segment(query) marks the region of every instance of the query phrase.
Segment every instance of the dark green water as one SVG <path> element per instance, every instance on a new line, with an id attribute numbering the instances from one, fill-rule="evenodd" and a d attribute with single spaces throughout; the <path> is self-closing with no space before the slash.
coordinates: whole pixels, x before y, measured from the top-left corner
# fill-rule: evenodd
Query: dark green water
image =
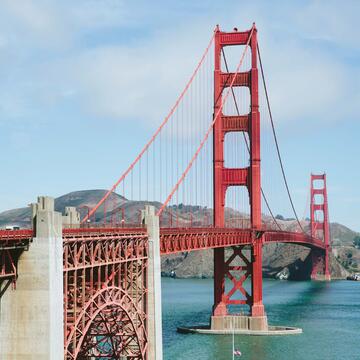
<path id="1" fill-rule="evenodd" d="M 243 356 L 238 359 L 265 360 L 336 360 L 341 359 L 360 360 L 360 283 L 348 281 L 334 281 L 330 283 L 314 282 L 284 282 L 267 279 L 264 283 L 264 300 L 270 325 L 285 325 L 301 327 L 304 333 L 299 335 L 271 337 L 249 336 L 236 336 L 235 343 L 237 348 L 241 349 Z M 211 280 L 197 280 L 163 279 L 163 310 L 164 356 L 165 360 L 213 359 L 222 360 L 232 360 L 231 348 L 232 344 L 231 336 L 219 336 L 180 334 L 176 332 L 176 326 L 207 323 L 211 311 L 213 295 Z"/>

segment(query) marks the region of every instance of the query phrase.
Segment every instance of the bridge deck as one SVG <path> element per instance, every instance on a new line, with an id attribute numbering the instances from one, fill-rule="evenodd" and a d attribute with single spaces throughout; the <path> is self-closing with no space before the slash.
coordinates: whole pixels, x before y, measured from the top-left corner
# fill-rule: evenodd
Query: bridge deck
<path id="1" fill-rule="evenodd" d="M 160 232 L 161 244 L 161 254 L 167 254 L 179 252 L 231 246 L 251 244 L 255 236 L 260 236 L 264 233 L 264 243 L 276 242 L 297 244 L 312 248 L 326 249 L 324 243 L 320 240 L 301 233 L 267 230 L 255 231 L 251 229 L 227 228 L 218 228 L 208 227 L 206 228 L 161 228 Z M 130 237 L 135 235 L 146 234 L 146 228 L 142 227 L 135 228 L 115 227 L 102 227 L 98 228 L 87 228 L 63 229 L 63 237 L 65 242 L 74 242 L 80 240 L 87 240 L 116 239 L 120 240 L 128 236 Z M 2 250 L 27 247 L 33 236 L 33 232 L 30 228 L 29 230 L 0 230 L 0 249 Z"/>

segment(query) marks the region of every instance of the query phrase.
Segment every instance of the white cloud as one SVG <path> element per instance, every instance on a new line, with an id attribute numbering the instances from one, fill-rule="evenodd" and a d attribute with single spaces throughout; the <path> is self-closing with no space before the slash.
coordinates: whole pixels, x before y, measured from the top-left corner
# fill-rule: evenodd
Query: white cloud
<path id="1" fill-rule="evenodd" d="M 32 63 L 26 57 L 32 58 L 36 50 L 25 44 L 26 54 L 19 50 L 24 57 L 21 69 L 14 77 L 21 75 L 30 85 L 16 93 L 32 99 L 32 106 L 36 106 L 36 102 L 62 106 L 63 102 L 73 100 L 83 112 L 100 118 L 109 117 L 121 120 L 140 119 L 150 120 L 151 124 L 159 124 L 187 81 L 211 33 L 213 13 L 208 19 L 198 15 L 197 21 L 193 18 L 180 24 L 164 25 L 162 30 L 142 38 L 137 43 L 107 44 L 98 43 L 94 46 L 83 46 L 83 34 L 97 36 L 100 28 L 140 25 L 145 12 L 140 8 L 125 6 L 123 1 L 108 0 L 100 2 L 93 0 L 82 0 L 70 5 L 66 2 L 23 0 L 16 1 L 6 0 L 2 5 L 10 18 L 6 19 L 7 30 L 12 27 L 26 35 L 25 42 L 33 41 L 50 50 L 56 48 L 58 52 L 44 61 Z M 275 117 L 283 122 L 288 122 L 309 119 L 319 121 L 334 121 L 344 115 L 348 116 L 359 111 L 358 99 L 360 94 L 358 82 L 351 80 L 360 76 L 359 66 L 349 68 L 336 49 L 332 53 L 315 44 L 320 40 L 331 41 L 334 47 L 342 45 L 345 34 L 352 34 L 345 39 L 358 39 L 353 30 L 356 20 L 349 7 L 342 6 L 339 13 L 337 2 L 331 1 L 325 4 L 315 1 L 288 14 L 288 20 L 280 24 L 264 16 L 258 2 L 243 9 L 241 23 L 251 23 L 250 19 L 257 20 L 265 68 Z M 12 44 L 12 56 L 8 60 L 7 68 L 11 69 L 18 61 Z M 233 14 L 219 17 L 224 21 L 236 25 Z M 8 32 L 0 33 L 0 44 L 9 42 Z M 23 44 L 19 38 L 12 38 L 12 42 L 16 41 L 16 48 L 21 49 Z M 27 103 L 18 99 L 17 104 Z"/>
<path id="2" fill-rule="evenodd" d="M 184 85 L 197 60 L 196 56 L 204 46 L 211 31 L 203 19 L 200 23 L 183 26 L 175 26 L 156 38 L 152 37 L 138 45 L 115 47 L 100 47 L 83 53 L 75 59 L 74 78 L 78 83 L 81 102 L 97 116 L 108 116 L 120 119 L 135 118 L 146 118 L 158 124 Z M 288 122 L 309 119 L 319 121 L 335 121 L 342 116 L 350 116 L 357 104 L 355 97 L 359 86 L 351 81 L 353 71 L 359 73 L 359 69 L 350 69 L 338 58 L 322 50 L 310 46 L 300 38 L 289 39 L 289 34 L 282 41 L 270 35 L 272 25 L 266 20 L 262 20 L 263 26 L 259 31 L 266 34 L 267 42 L 264 46 L 263 56 L 268 77 L 274 113 L 279 121 Z M 326 12 L 327 26 L 323 23 L 324 28 L 333 28 L 336 18 L 341 29 L 345 32 L 346 19 L 329 15 L 338 13 L 336 7 L 328 8 Z M 306 26 L 299 22 L 298 32 L 302 33 Z M 337 44 L 342 40 L 335 36 L 331 40 Z M 314 12 L 311 8 L 307 11 L 312 14 Z M 199 32 L 200 25 L 204 28 Z M 324 37 L 320 31 L 319 37 Z"/>
<path id="3" fill-rule="evenodd" d="M 57 84 L 52 90 L 56 99 L 62 101 L 62 94 L 75 97 L 83 111 L 99 118 L 105 117 L 121 120 L 137 119 L 146 122 L 152 126 L 160 123 L 175 101 L 189 78 L 204 48 L 204 44 L 209 40 L 209 35 L 205 31 L 195 39 L 190 39 L 186 36 L 178 37 L 175 44 L 172 40 L 179 29 L 175 29 L 172 31 L 163 33 L 145 43 L 137 45 L 127 45 L 100 46 L 90 49 L 86 49 L 74 55 L 56 62 L 49 63 L 47 67 L 38 70 L 44 74 L 44 82 L 48 81 L 48 88 L 53 84 Z M 209 67 L 209 72 L 213 71 Z"/>
<path id="4" fill-rule="evenodd" d="M 319 51 L 291 44 L 271 44 L 267 45 L 264 55 L 266 70 L 268 75 L 270 95 L 275 116 L 282 121 L 301 120 L 320 121 L 339 120 L 340 115 L 344 116 L 351 109 L 347 106 L 354 102 L 353 92 L 349 92 L 349 86 L 354 89 L 358 84 L 351 84 L 348 71 L 344 65 L 325 56 Z M 273 51 L 267 50 L 270 45 Z"/>

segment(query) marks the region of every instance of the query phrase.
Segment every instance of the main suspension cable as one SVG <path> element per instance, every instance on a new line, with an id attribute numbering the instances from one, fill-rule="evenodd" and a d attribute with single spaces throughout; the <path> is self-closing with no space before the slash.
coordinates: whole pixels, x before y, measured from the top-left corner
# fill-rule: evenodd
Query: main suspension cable
<path id="1" fill-rule="evenodd" d="M 270 104 L 267 88 L 264 73 L 259 46 L 257 43 L 257 50 L 259 58 L 260 69 L 261 69 L 262 80 L 264 88 L 267 105 L 268 110 L 271 123 L 272 131 L 274 138 L 275 143 L 278 157 L 284 182 L 292 209 L 295 216 L 298 224 L 303 233 L 305 234 L 305 232 L 302 226 L 297 213 L 292 199 L 287 180 L 280 151 L 276 133 L 273 119 Z"/>
<path id="2" fill-rule="evenodd" d="M 267 208 L 272 218 L 279 230 L 282 230 L 281 227 L 274 216 L 274 215 L 271 209 L 263 188 L 261 186 L 261 193 Z M 231 88 L 232 94 L 233 99 L 235 104 L 237 115 L 240 116 L 240 112 L 239 109 L 234 90 L 235 89 Z M 226 70 L 229 74 L 229 69 L 227 61 L 224 50 L 223 48 L 221 49 L 223 57 Z M 242 132 L 243 138 L 247 149 L 250 156 L 250 147 L 244 132 Z"/>
<path id="3" fill-rule="evenodd" d="M 235 81 L 236 76 L 239 72 L 241 67 L 247 50 L 249 46 L 250 40 L 254 31 L 254 26 L 253 26 L 250 33 L 249 38 L 247 42 L 235 72 L 232 77 L 232 79 L 229 85 L 229 89 L 226 93 L 216 114 L 214 114 L 214 118 L 209 127 L 204 137 L 200 143 L 199 146 L 190 161 L 188 165 L 176 184 L 167 198 L 159 210 L 156 215 L 160 216 L 163 211 L 167 206 L 169 202 L 174 194 L 178 189 L 180 185 L 183 181 L 192 167 L 207 140 L 208 139 L 213 128 L 222 111 L 225 102 Z"/>
<path id="4" fill-rule="evenodd" d="M 133 170 L 135 166 L 140 160 L 144 154 L 155 140 L 164 127 L 172 116 L 187 92 L 191 85 L 199 70 L 203 64 L 206 57 L 214 40 L 215 36 L 215 30 L 203 54 L 188 82 L 168 114 L 155 132 L 150 139 L 145 145 L 139 154 L 122 175 L 111 188 L 88 214 L 84 218 L 81 222 L 82 223 L 86 222 L 90 216 L 91 217 L 110 195 L 111 193 L 115 191 L 117 187 L 127 176 Z"/>

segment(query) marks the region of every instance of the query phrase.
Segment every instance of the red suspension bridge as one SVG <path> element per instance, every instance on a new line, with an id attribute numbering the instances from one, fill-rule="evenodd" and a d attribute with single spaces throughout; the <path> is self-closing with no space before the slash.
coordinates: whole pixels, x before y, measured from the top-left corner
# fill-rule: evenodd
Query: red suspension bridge
<path id="1" fill-rule="evenodd" d="M 311 175 L 310 208 L 310 225 L 299 218 L 293 202 L 285 173 L 273 120 L 257 36 L 257 30 L 254 26 L 248 31 L 223 32 L 217 27 L 194 72 L 167 116 L 129 167 L 95 206 L 79 209 L 83 215 L 80 225 L 70 213 L 59 234 L 44 231 L 44 222 L 56 228 L 57 221 L 53 211 L 53 204 L 43 197 L 33 208 L 33 228 L 28 230 L 0 231 L 0 294 L 3 303 L 15 303 L 22 286 L 21 281 L 26 278 L 26 256 L 36 252 L 36 239 L 59 237 L 61 241 L 60 267 L 62 272 L 63 326 L 64 359 L 102 358 L 161 359 L 161 354 L 156 313 L 156 280 L 160 275 L 157 252 L 161 255 L 214 248 L 214 302 L 211 325 L 214 330 L 226 327 L 226 321 L 236 307 L 247 307 L 249 312 L 248 330 L 266 330 L 268 325 L 262 297 L 262 247 L 268 243 L 293 243 L 310 248 L 313 267 L 311 278 L 315 278 L 321 274 L 330 280 L 329 261 L 330 239 L 325 175 Z M 24 344 L 14 334 L 6 336 L 8 321 L 1 322 L 3 354 L 7 351 L 9 343 Z M 277 207 L 277 213 L 285 211 L 287 204 L 293 215 L 292 227 L 275 217 L 273 207 Z M 9 307 L 2 305 L 1 311 L 9 321 L 19 321 Z M 130 205 L 130 201 L 141 210 L 147 203 L 155 207 L 157 215 L 151 213 L 151 208 L 138 213 Z M 12 351 L 21 351 L 15 346 Z"/>

